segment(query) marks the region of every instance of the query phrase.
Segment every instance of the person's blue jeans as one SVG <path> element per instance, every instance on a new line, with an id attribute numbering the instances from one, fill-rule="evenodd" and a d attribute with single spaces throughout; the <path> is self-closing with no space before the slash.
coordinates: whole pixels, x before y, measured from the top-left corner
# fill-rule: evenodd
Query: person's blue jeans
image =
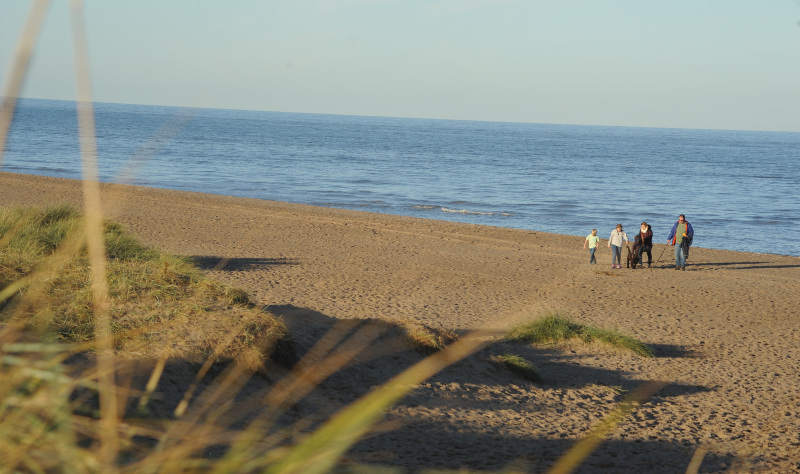
<path id="1" fill-rule="evenodd" d="M 590 253 L 590 264 L 594 264 L 596 263 L 596 259 L 595 254 L 597 247 L 595 247 L 589 249 Z"/>
<path id="2" fill-rule="evenodd" d="M 685 266 L 686 260 L 682 247 L 678 244 L 676 242 L 675 247 L 675 261 L 676 267 L 683 267 Z"/>
<path id="3" fill-rule="evenodd" d="M 612 252 L 612 266 L 617 265 L 621 266 L 621 246 L 617 246 L 612 244 L 611 246 Z"/>

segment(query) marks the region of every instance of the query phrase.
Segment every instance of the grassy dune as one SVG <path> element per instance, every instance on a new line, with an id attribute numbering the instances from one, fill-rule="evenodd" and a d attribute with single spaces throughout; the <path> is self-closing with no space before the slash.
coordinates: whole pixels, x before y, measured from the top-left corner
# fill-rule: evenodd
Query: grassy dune
<path id="1" fill-rule="evenodd" d="M 107 251 L 109 294 L 112 304 L 112 334 L 115 348 L 121 356 L 134 352 L 139 357 L 178 357 L 200 362 L 216 352 L 219 358 L 244 363 L 250 370 L 261 367 L 273 348 L 284 351 L 275 355 L 283 360 L 291 358 L 291 343 L 286 329 L 277 318 L 254 307 L 245 292 L 207 279 L 190 261 L 145 247 L 114 222 L 105 222 L 104 239 Z M 17 208 L 0 210 L 0 233 L 3 245 L 0 249 L 0 283 L 3 309 L 0 322 L 36 335 L 43 341 L 90 345 L 94 339 L 93 310 L 91 299 L 89 265 L 80 239 L 83 223 L 79 211 L 67 206 L 56 206 L 43 209 Z M 218 336 L 227 333 L 227 342 Z"/>

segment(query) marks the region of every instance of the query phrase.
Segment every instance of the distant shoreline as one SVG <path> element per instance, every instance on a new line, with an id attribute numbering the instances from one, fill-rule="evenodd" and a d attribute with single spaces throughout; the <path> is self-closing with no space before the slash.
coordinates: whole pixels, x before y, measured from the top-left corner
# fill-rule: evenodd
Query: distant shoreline
<path id="1" fill-rule="evenodd" d="M 410 216 L 401 214 L 390 214 L 377 212 L 336 207 L 328 207 L 315 205 L 248 197 L 236 196 L 198 191 L 179 190 L 138 185 L 114 183 L 101 181 L 101 186 L 119 186 L 123 188 L 144 189 L 178 193 L 196 194 L 202 196 L 212 196 L 220 198 L 249 200 L 260 202 L 287 205 L 306 206 L 314 208 L 381 215 L 389 217 L 404 218 L 461 225 L 472 225 L 514 231 L 543 233 L 572 238 L 585 236 L 574 234 L 561 234 L 529 229 L 523 229 L 483 224 L 467 223 L 427 217 Z M 18 176 L 35 186 L 34 182 L 38 179 L 47 180 L 60 180 L 80 182 L 80 180 L 69 178 L 4 171 L 0 171 L 0 175 Z M 799 258 L 800 256 L 776 253 L 738 251 L 734 250 L 709 248 L 710 249 L 724 251 L 747 253 L 757 255 L 766 255 Z M 75 205 L 82 206 L 82 201 L 76 198 L 74 194 L 70 194 L 68 201 Z M 599 233 L 602 242 L 608 239 Z M 35 202 L 44 202 L 40 199 Z M 708 248 L 698 246 L 697 248 Z"/>

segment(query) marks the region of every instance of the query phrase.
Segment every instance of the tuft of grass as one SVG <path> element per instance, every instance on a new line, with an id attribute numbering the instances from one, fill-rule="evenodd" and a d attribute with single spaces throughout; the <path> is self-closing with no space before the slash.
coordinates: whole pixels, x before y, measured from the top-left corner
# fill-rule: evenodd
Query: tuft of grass
<path id="1" fill-rule="evenodd" d="M 127 233 L 121 225 L 112 221 L 106 221 L 104 224 L 106 251 L 109 259 L 118 259 L 130 261 L 147 261 L 159 258 L 159 252 L 153 249 L 146 247 L 138 242 L 134 237 Z"/>
<path id="2" fill-rule="evenodd" d="M 495 356 L 494 359 L 515 375 L 519 376 L 525 380 L 536 383 L 542 383 L 543 379 L 534 365 L 529 361 L 521 356 L 507 352 L 500 355 Z"/>
<path id="3" fill-rule="evenodd" d="M 506 340 L 524 342 L 530 344 L 553 344 L 572 339 L 579 339 L 587 343 L 598 341 L 614 347 L 631 351 L 643 357 L 655 357 L 652 349 L 644 343 L 636 339 L 613 330 L 603 329 L 571 322 L 568 318 L 559 313 L 549 313 L 533 322 L 513 327 L 506 335 Z"/>
<path id="4" fill-rule="evenodd" d="M 450 344 L 458 340 L 458 336 L 450 330 L 433 328 L 411 321 L 399 321 L 399 327 L 404 331 L 405 336 L 418 351 L 427 354 L 431 354 L 442 351 Z"/>
<path id="5" fill-rule="evenodd" d="M 0 240 L 2 247 L 17 248 L 23 248 L 30 252 L 37 253 L 51 253 L 55 248 L 73 228 L 79 213 L 75 208 L 67 205 L 50 205 L 44 208 L 25 208 L 21 207 L 3 208 L 0 212 Z"/>
<path id="6" fill-rule="evenodd" d="M 248 294 L 243 290 L 236 288 L 228 288 L 226 292 L 226 299 L 230 305 L 234 305 L 247 307 L 252 304 Z"/>

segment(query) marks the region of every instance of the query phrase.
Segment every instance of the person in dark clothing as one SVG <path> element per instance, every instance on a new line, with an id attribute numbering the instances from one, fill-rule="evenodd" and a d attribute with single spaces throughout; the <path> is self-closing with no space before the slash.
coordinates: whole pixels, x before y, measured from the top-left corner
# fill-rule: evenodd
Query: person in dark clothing
<path id="1" fill-rule="evenodd" d="M 637 253 L 639 264 L 643 266 L 644 263 L 642 259 L 644 253 L 646 252 L 648 257 L 648 267 L 650 267 L 652 262 L 652 241 L 653 233 L 650 225 L 645 222 L 642 222 L 637 240 L 638 242 L 634 245 L 634 249 Z"/>

